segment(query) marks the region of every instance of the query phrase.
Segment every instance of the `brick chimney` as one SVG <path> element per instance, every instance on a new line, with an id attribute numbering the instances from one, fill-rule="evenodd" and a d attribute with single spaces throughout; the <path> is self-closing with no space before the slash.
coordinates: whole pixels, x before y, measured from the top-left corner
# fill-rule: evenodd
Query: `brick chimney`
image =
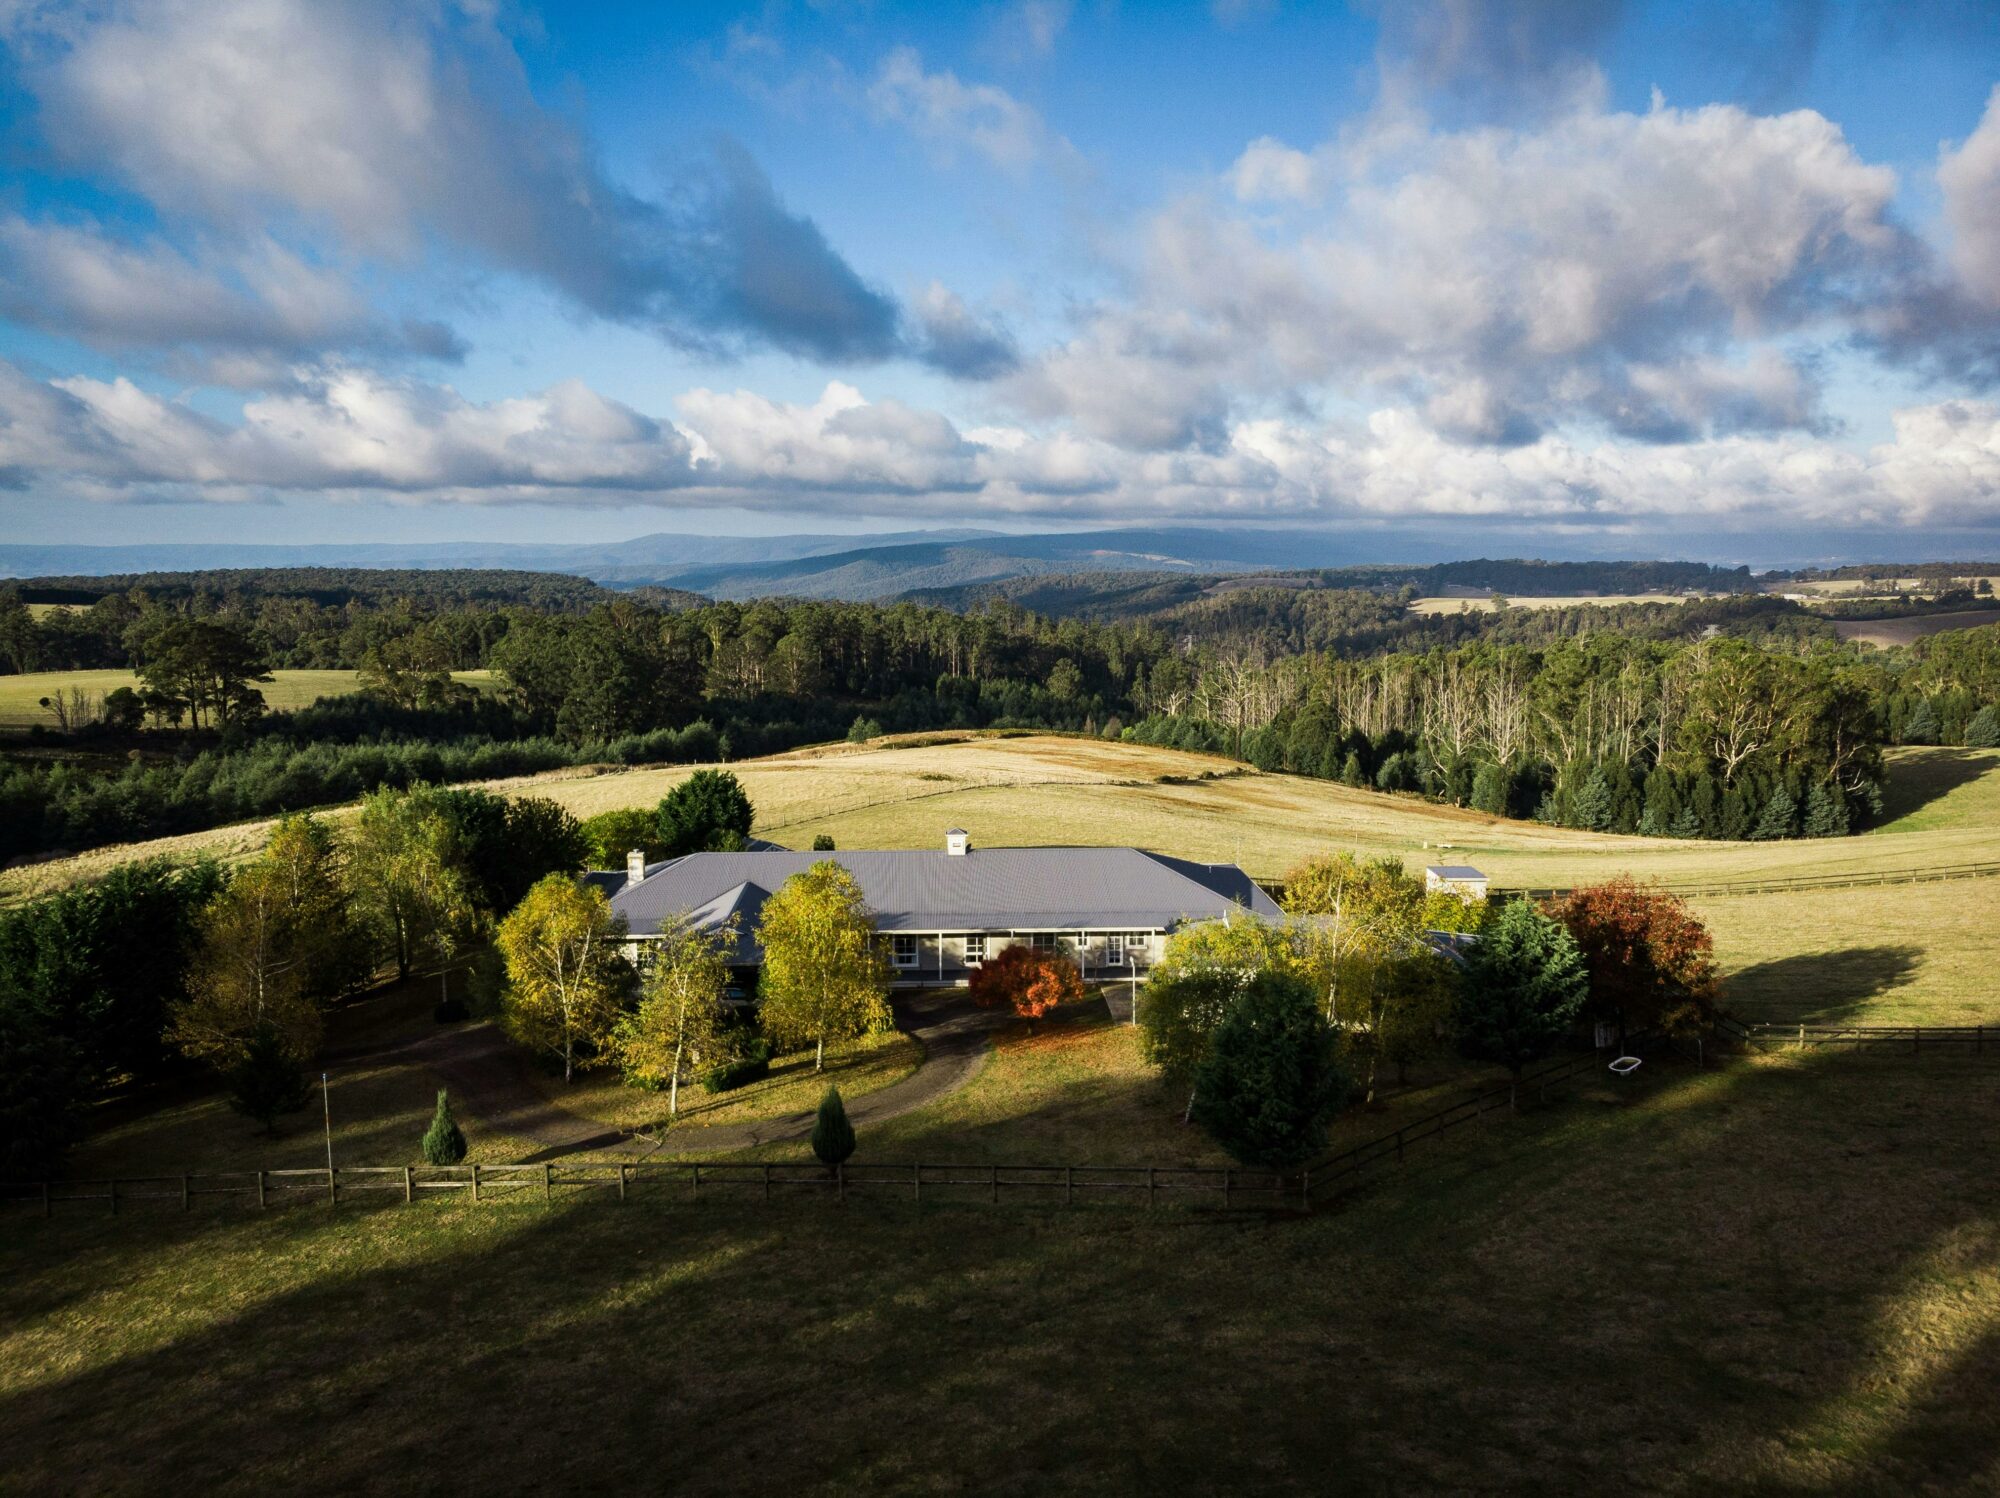
<path id="1" fill-rule="evenodd" d="M 640 883 L 645 877 L 646 858 L 643 850 L 633 849 L 627 853 L 627 888 Z"/>

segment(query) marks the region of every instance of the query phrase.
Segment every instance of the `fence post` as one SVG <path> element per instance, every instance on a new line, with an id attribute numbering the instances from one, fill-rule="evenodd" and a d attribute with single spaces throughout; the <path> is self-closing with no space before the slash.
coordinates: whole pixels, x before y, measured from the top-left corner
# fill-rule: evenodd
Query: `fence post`
<path id="1" fill-rule="evenodd" d="M 1797 1045 L 1798 1049 L 1803 1050 L 1805 1043 L 1805 1026 L 1802 1022 L 1798 1028 L 1798 1038 Z"/>
<path id="2" fill-rule="evenodd" d="M 479 1172 L 480 1167 L 477 1163 L 473 1163 L 470 1168 L 470 1176 L 472 1199 L 476 1204 L 480 1199 L 479 1187 L 480 1183 Z"/>
<path id="3" fill-rule="evenodd" d="M 335 1166 L 329 1165 L 327 1170 L 329 1190 L 329 1202 L 331 1206 L 337 1204 L 337 1191 Z"/>
<path id="4" fill-rule="evenodd" d="M 844 1162 L 836 1162 L 836 1180 L 837 1200 L 844 1202 Z"/>
<path id="5" fill-rule="evenodd" d="M 267 1203 L 266 1186 L 266 1172 L 261 1169 L 256 1172 L 257 1180 L 257 1198 L 260 1209 L 266 1207 Z"/>
<path id="6" fill-rule="evenodd" d="M 413 1174 L 411 1166 L 405 1165 L 403 1169 L 403 1182 L 406 1204 L 413 1202 Z"/>
<path id="7" fill-rule="evenodd" d="M 921 1162 L 917 1161 L 913 1166 L 913 1199 L 920 1204 L 921 1198 Z"/>
<path id="8" fill-rule="evenodd" d="M 991 1201 L 997 1205 L 999 1199 L 999 1186 L 998 1165 L 989 1166 L 990 1173 Z"/>
<path id="9" fill-rule="evenodd" d="M 624 1202 L 627 1198 L 627 1179 L 628 1167 L 627 1163 L 621 1161 L 618 1165 L 618 1188 L 620 1201 Z"/>
<path id="10" fill-rule="evenodd" d="M 190 1176 L 184 1173 L 181 1178 L 181 1207 L 184 1212 L 190 1209 Z"/>
<path id="11" fill-rule="evenodd" d="M 1156 1206 L 1157 1196 L 1156 1167 L 1148 1166 L 1148 1207 Z"/>
<path id="12" fill-rule="evenodd" d="M 544 1171 L 545 1202 L 552 1200 L 552 1175 L 553 1167 L 552 1162 L 544 1162 Z"/>

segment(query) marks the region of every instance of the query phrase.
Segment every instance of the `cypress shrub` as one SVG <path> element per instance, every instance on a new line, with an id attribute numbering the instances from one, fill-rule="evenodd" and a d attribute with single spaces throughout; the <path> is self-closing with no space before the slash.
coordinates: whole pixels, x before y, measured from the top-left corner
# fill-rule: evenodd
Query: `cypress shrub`
<path id="1" fill-rule="evenodd" d="M 1323 1147 L 1331 1118 L 1354 1092 L 1353 1082 L 1341 1063 L 1338 1038 L 1321 1013 L 1312 990 L 1298 977 L 1266 970 L 1251 978 L 1215 1033 L 1197 1070 L 1191 1115 L 1235 1158 L 1247 1164 L 1287 1170 L 1304 1163 Z"/>
<path id="2" fill-rule="evenodd" d="M 310 1099 L 310 1085 L 302 1069 L 287 1052 L 274 1029 L 263 1025 L 251 1036 L 243 1056 L 224 1074 L 231 1108 L 261 1124 L 267 1132 L 275 1132 L 276 1117 L 303 1109 Z"/>
<path id="3" fill-rule="evenodd" d="M 438 1166 L 455 1165 L 463 1160 L 467 1152 L 466 1140 L 451 1111 L 446 1090 L 440 1088 L 433 1120 L 422 1141 L 422 1155 L 427 1164 Z"/>
<path id="4" fill-rule="evenodd" d="M 811 1138 L 811 1146 L 817 1158 L 828 1166 L 838 1165 L 853 1154 L 856 1144 L 856 1133 L 847 1117 L 837 1087 L 830 1085 L 819 1106 L 816 1122 Z"/>

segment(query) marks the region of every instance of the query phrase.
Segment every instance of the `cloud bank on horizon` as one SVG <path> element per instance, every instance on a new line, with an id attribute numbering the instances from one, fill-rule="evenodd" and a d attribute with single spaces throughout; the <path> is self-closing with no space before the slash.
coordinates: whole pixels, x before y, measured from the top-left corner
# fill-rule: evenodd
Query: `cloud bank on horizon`
<path id="1" fill-rule="evenodd" d="M 1443 0 L 1358 10 L 1331 26 L 1272 7 L 1082 9 L 1045 0 L 971 12 L 769 5 L 612 36 L 481 0 L 18 0 L 0 7 L 13 188 L 0 212 L 0 515 L 63 514 L 84 532 L 108 504 L 279 502 L 302 525 L 321 507 L 370 503 L 698 509 L 764 516 L 1481 523 L 1623 532 L 2000 527 L 2000 25 L 1986 6 L 1945 7 L 1893 26 L 1875 9 L 1791 6 L 1795 25 L 1764 37 L 1741 11 Z M 1876 58 L 1879 93 L 1839 85 L 1856 48 Z"/>

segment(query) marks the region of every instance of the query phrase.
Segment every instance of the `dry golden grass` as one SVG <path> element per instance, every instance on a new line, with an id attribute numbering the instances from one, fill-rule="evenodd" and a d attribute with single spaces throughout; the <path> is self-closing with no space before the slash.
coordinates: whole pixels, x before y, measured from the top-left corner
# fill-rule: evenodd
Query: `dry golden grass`
<path id="1" fill-rule="evenodd" d="M 1892 752 L 1892 806 L 1902 813 L 1889 827 L 1850 839 L 1733 844 L 1606 835 L 1516 821 L 1297 776 L 1261 773 L 1219 757 L 1061 736 L 928 735 L 861 746 L 826 746 L 731 764 L 758 809 L 757 833 L 802 849 L 824 832 L 845 848 L 938 846 L 947 827 L 964 826 L 984 845 L 1132 845 L 1199 860 L 1238 863 L 1259 877 L 1276 878 L 1301 860 L 1339 848 L 1399 856 L 1414 868 L 1438 860 L 1475 863 L 1502 886 L 1537 888 L 1579 884 L 1626 872 L 1684 887 L 1827 875 L 1860 877 L 2000 858 L 2000 751 L 1900 750 Z M 17 897 L 93 877 L 117 863 L 157 854 L 238 857 L 262 845 L 269 823 L 254 823 L 155 842 L 103 849 L 0 873 L 0 897 Z M 569 771 L 491 783 L 499 790 L 550 797 L 582 817 L 614 808 L 652 805 L 697 766 L 599 772 Z"/>
<path id="2" fill-rule="evenodd" d="M 77 670 L 0 676 L 0 732 L 20 732 L 36 724 L 53 728 L 55 719 L 39 705 L 39 698 L 77 688 L 96 698 L 120 687 L 139 689 L 139 680 L 132 672 L 123 670 Z M 272 673 L 274 680 L 258 686 L 272 712 L 306 708 L 321 697 L 344 695 L 358 690 L 357 673 L 351 670 L 280 670 Z M 491 684 L 492 672 L 475 671 L 454 673 L 456 680 L 483 688 Z"/>

